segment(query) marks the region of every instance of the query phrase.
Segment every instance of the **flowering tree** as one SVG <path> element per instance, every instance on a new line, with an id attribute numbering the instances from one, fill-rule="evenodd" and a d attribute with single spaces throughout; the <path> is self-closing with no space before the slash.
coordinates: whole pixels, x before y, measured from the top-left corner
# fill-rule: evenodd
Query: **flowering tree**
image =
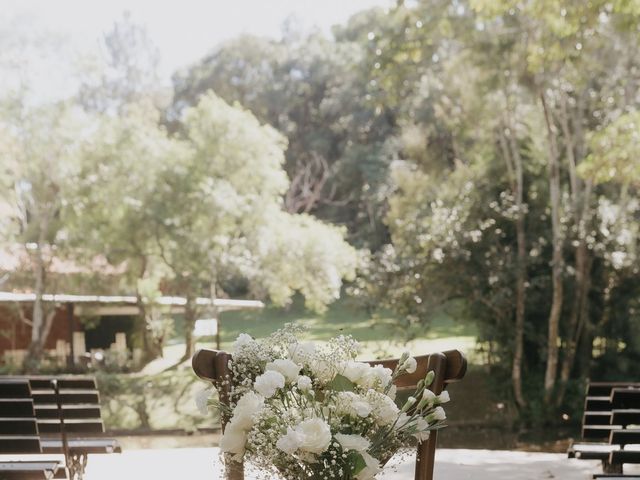
<path id="1" fill-rule="evenodd" d="M 224 287 L 237 280 L 246 282 L 250 292 L 261 297 L 268 297 L 278 305 L 288 304 L 295 292 L 302 293 L 308 307 L 320 311 L 339 297 L 343 278 L 352 278 L 355 267 L 355 250 L 343 240 L 344 231 L 307 215 L 290 214 L 283 210 L 283 197 L 289 182 L 283 167 L 286 142 L 271 126 L 263 125 L 248 111 L 229 105 L 211 92 L 201 98 L 197 106 L 184 112 L 183 128 L 174 140 L 183 146 L 185 154 L 160 167 L 160 175 L 146 207 L 154 223 L 152 231 L 162 259 L 170 269 L 174 288 L 191 302 L 198 294 L 214 298 L 224 293 Z M 191 356 L 193 347 L 190 334 L 195 320 L 196 306 L 188 305 L 185 331 L 187 342 L 185 357 Z"/>
<path id="2" fill-rule="evenodd" d="M 283 211 L 281 200 L 289 182 L 283 168 L 285 141 L 272 127 L 261 125 L 249 112 L 229 105 L 211 93 L 203 98 L 196 107 L 185 112 L 182 129 L 172 136 L 159 123 L 159 112 L 150 103 L 132 104 L 118 117 L 105 116 L 91 141 L 86 144 L 85 155 L 89 160 L 80 183 L 79 200 L 73 208 L 78 238 L 92 252 L 105 252 L 112 263 L 127 262 L 128 284 L 136 289 L 145 322 L 144 332 L 152 332 L 156 316 L 150 304 L 160 290 L 186 297 L 185 316 L 186 359 L 193 353 L 192 329 L 201 310 L 194 301 L 199 296 L 213 298 L 224 295 L 227 286 L 245 283 L 252 294 L 271 298 L 276 304 L 285 305 L 297 291 L 304 295 L 308 306 L 320 310 L 339 297 L 343 278 L 351 278 L 355 268 L 355 250 L 344 241 L 342 230 L 304 215 L 292 215 Z"/>

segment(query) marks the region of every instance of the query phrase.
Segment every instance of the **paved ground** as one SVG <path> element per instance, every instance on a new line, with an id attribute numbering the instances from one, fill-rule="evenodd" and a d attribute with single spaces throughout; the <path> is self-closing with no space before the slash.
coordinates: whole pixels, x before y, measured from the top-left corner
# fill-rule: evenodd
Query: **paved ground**
<path id="1" fill-rule="evenodd" d="M 589 480 L 592 474 L 599 471 L 599 462 L 572 460 L 567 459 L 565 455 L 559 454 L 457 449 L 441 449 L 437 451 L 435 476 L 436 480 L 480 480 L 484 479 L 499 480 Z M 217 458 L 218 452 L 216 448 L 184 448 L 172 449 L 130 450 L 118 455 L 92 456 L 88 464 L 86 480 L 137 479 L 150 480 L 213 480 L 222 478 Z M 407 480 L 413 478 L 413 462 L 408 460 L 396 465 L 391 465 L 379 478 L 385 480 Z M 628 468 L 628 472 L 640 473 L 640 469 Z M 246 478 L 256 478 L 253 474 Z"/>

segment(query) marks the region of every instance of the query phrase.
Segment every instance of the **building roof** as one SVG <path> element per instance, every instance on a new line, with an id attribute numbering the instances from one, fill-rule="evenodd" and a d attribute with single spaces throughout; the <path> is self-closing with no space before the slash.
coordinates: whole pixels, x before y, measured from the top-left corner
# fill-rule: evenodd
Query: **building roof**
<path id="1" fill-rule="evenodd" d="M 106 305 L 112 305 L 133 306 L 137 305 L 137 296 L 106 296 L 58 294 L 44 294 L 42 298 L 44 302 L 62 303 L 69 303 L 99 306 Z M 196 305 L 203 306 L 215 306 L 219 311 L 243 309 L 259 309 L 264 307 L 264 303 L 256 300 L 222 299 L 218 298 L 211 300 L 210 298 L 198 297 L 196 300 Z M 29 303 L 35 301 L 36 295 L 32 293 L 0 292 L 0 303 Z M 172 311 L 179 310 L 186 305 L 186 298 L 175 296 L 162 296 L 154 299 L 152 303 L 161 306 L 171 307 Z"/>

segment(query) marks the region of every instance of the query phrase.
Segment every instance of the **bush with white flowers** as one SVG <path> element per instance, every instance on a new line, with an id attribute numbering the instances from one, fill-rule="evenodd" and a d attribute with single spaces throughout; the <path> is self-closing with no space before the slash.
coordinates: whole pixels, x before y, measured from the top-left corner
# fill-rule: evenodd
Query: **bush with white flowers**
<path id="1" fill-rule="evenodd" d="M 433 379 L 432 371 L 419 383 L 414 393 L 401 407 L 395 404 L 395 379 L 403 374 L 416 372 L 416 361 L 406 353 L 401 358 L 395 371 L 384 367 L 355 361 L 359 348 L 357 342 L 347 335 L 334 338 L 323 347 L 297 340 L 302 328 L 289 325 L 259 342 L 245 334 L 239 336 L 232 349 L 231 407 L 209 400 L 230 417 L 220 443 L 222 452 L 231 454 L 233 461 L 249 460 L 264 471 L 280 475 L 288 480 L 311 479 L 373 479 L 388 459 L 400 449 L 427 439 L 430 431 L 441 427 L 446 416 L 441 405 L 449 400 L 447 392 L 435 396 L 428 388 Z"/>

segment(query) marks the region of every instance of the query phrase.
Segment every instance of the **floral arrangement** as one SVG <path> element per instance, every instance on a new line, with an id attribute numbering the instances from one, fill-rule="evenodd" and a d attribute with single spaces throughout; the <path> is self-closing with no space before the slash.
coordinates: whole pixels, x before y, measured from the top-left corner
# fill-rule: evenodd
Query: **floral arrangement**
<path id="1" fill-rule="evenodd" d="M 301 327 L 289 325 L 259 342 L 246 334 L 240 334 L 233 347 L 231 366 L 231 407 L 211 398 L 208 403 L 214 405 L 229 419 L 220 442 L 220 451 L 231 454 L 233 461 L 249 460 L 263 471 L 289 479 L 372 479 L 398 450 L 427 439 L 431 430 L 442 427 L 446 414 L 440 405 L 450 400 L 447 391 L 435 396 L 427 387 L 433 382 L 433 371 L 418 383 L 416 390 L 401 407 L 395 404 L 396 388 L 393 381 L 402 374 L 416 372 L 416 360 L 404 353 L 394 371 L 384 367 L 355 361 L 359 351 L 358 343 L 349 336 L 338 336 L 323 346 L 298 341 Z"/>

